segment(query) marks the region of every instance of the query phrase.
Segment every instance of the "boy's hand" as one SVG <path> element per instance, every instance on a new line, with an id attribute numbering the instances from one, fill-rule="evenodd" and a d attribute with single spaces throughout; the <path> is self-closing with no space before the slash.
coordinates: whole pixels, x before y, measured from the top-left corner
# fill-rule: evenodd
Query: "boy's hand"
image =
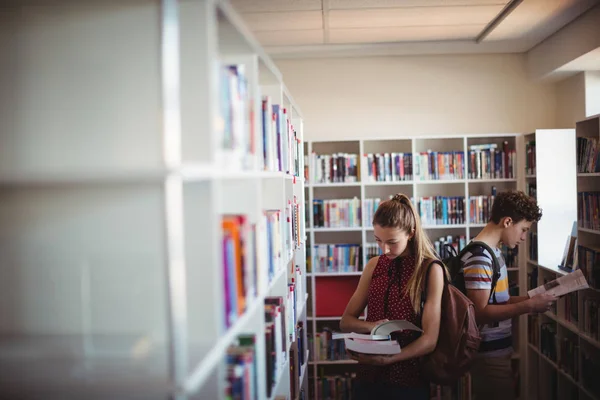
<path id="1" fill-rule="evenodd" d="M 529 301 L 532 312 L 541 313 L 550 310 L 552 304 L 559 298 L 552 294 L 544 293 L 543 294 L 539 294 L 535 296 L 528 300 Z"/>

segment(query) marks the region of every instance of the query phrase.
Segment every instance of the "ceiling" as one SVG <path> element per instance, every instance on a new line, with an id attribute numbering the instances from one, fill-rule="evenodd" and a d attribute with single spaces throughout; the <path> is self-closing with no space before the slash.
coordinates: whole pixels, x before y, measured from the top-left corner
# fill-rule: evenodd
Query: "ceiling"
<path id="1" fill-rule="evenodd" d="M 378 49 L 387 52 L 403 54 L 477 52 L 523 52 L 527 51 L 595 5 L 600 4 L 600 0 L 523 0 L 486 36 L 478 43 L 476 39 L 510 2 L 509 0 L 231 0 L 232 4 L 241 15 L 258 40 L 271 55 L 304 56 L 358 53 L 367 55 Z"/>

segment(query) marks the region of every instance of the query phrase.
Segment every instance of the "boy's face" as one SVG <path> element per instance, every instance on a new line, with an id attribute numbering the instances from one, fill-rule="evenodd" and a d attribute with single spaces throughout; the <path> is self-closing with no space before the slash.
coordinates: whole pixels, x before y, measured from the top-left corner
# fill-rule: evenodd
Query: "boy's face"
<path id="1" fill-rule="evenodd" d="M 514 248 L 525 241 L 532 224 L 532 221 L 522 220 L 516 223 L 509 217 L 505 217 L 501 222 L 501 224 L 504 228 L 501 239 L 504 244 L 510 248 Z"/>

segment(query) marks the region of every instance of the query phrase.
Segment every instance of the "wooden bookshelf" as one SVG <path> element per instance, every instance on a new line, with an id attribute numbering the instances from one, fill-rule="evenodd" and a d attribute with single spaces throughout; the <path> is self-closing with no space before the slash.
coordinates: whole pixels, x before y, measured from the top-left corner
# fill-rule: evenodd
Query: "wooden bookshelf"
<path id="1" fill-rule="evenodd" d="M 600 398 L 597 382 L 598 373 L 589 368 L 588 360 L 600 360 L 600 340 L 590 335 L 584 321 L 588 312 L 585 303 L 586 299 L 600 299 L 600 292 L 596 289 L 589 289 L 565 296 L 559 300 L 553 310 L 537 316 L 530 317 L 527 358 L 529 377 L 528 398 L 563 398 L 587 400 Z M 538 225 L 539 259 L 527 261 L 534 280 L 530 286 L 543 284 L 567 273 L 558 267 L 573 221 L 577 220 L 579 226 L 577 232 L 579 246 L 597 246 L 599 240 L 595 230 L 585 227 L 581 218 L 577 195 L 571 194 L 599 190 L 600 183 L 595 172 L 579 171 L 579 157 L 578 142 L 580 138 L 600 138 L 600 118 L 596 116 L 576 123 L 576 131 L 570 130 L 567 143 L 558 134 L 548 138 L 544 133 L 535 135 L 537 158 L 537 173 L 534 178 L 538 183 L 538 196 L 544 196 L 544 186 L 546 186 L 546 196 L 552 195 L 555 206 L 566 217 L 562 221 L 558 216 L 548 219 L 544 216 Z M 562 244 L 559 235 L 554 245 L 546 239 L 550 233 L 557 230 L 563 233 Z M 547 154 L 539 153 L 542 140 L 546 142 Z M 599 326 L 596 316 L 596 332 Z M 567 205 L 559 203 L 567 200 Z M 570 187 L 557 187 L 566 184 Z M 561 151 L 555 149 L 560 145 Z"/>
<path id="2" fill-rule="evenodd" d="M 360 227 L 343 228 L 314 228 L 313 213 L 309 213 L 307 221 L 310 245 L 321 244 L 349 243 L 359 245 L 363 250 L 359 266 L 359 272 L 368 260 L 365 248 L 374 242 L 371 225 L 364 209 L 365 200 L 375 198 L 386 200 L 389 196 L 402 192 L 415 199 L 428 196 L 453 196 L 468 199 L 472 196 L 482 196 L 491 194 L 492 186 L 499 192 L 506 189 L 523 187 L 524 178 L 523 167 L 524 159 L 521 154 L 524 150 L 522 134 L 463 135 L 424 137 L 405 137 L 397 139 L 379 139 L 373 138 L 358 140 L 326 141 L 308 141 L 305 147 L 307 172 L 306 197 L 308 201 L 307 206 L 310 211 L 314 199 L 345 199 L 357 197 L 360 201 L 363 220 Z M 507 177 L 482 176 L 477 179 L 469 175 L 469 166 L 465 156 L 461 173 L 438 180 L 416 175 L 416 154 L 429 151 L 446 152 L 461 152 L 468 156 L 471 145 L 495 144 L 502 150 L 504 142 L 508 143 L 509 150 L 514 150 L 514 175 Z M 315 272 L 315 263 L 312 259 L 312 271 L 309 275 L 308 289 L 311 294 L 311 301 L 308 319 L 313 339 L 325 327 L 338 331 L 340 315 L 359 279 L 361 273 L 353 271 L 333 272 Z M 310 158 L 313 153 L 318 155 L 349 154 L 357 156 L 359 170 L 355 181 L 341 182 L 326 182 L 316 181 Z M 405 176 L 405 180 L 385 180 L 379 181 L 368 178 L 367 155 L 374 153 L 410 153 L 413 157 L 403 166 L 412 166 L 413 176 Z M 449 224 L 425 224 L 426 232 L 433 241 L 441 237 L 462 235 L 467 242 L 482 229 L 487 221 L 472 221 L 469 217 L 469 201 L 464 201 L 465 220 Z M 354 370 L 356 366 L 346 360 L 333 360 L 311 359 L 313 390 L 317 391 L 317 378 L 329 374 L 343 374 Z M 332 298 L 317 289 L 323 280 L 337 282 L 344 278 L 348 283 L 349 289 L 341 291 L 336 288 L 335 302 L 339 310 L 331 310 L 332 315 L 323 315 L 318 312 L 321 302 L 333 302 Z M 514 266 L 509 269 L 509 279 L 519 285 L 521 295 L 526 284 L 525 254 L 521 249 Z M 526 326 L 517 323 L 515 363 L 520 371 L 525 368 L 525 349 L 518 343 L 525 343 Z M 462 392 L 461 396 L 468 398 L 471 394 Z M 316 347 L 311 354 L 318 355 Z M 311 247 L 308 254 L 314 254 Z"/>
<path id="3" fill-rule="evenodd" d="M 228 382 L 228 353 L 241 335 L 254 335 L 255 399 L 300 398 L 299 390 L 307 392 L 308 376 L 306 265 L 306 232 L 304 223 L 303 118 L 280 73 L 227 1 L 179 2 L 175 0 L 123 2 L 92 0 L 80 5 L 62 0 L 46 3 L 9 1 L 0 16 L 0 35 L 5 39 L 3 79 L 11 87 L 2 92 L 0 154 L 0 271 L 0 301 L 4 310 L 0 314 L 0 398 L 87 398 L 225 399 Z M 286 305 L 280 359 L 269 383 L 266 300 L 280 296 Z M 234 250 L 223 249 L 230 242 L 222 220 L 232 214 L 246 219 L 248 230 L 230 235 L 246 241 Z M 280 219 L 270 225 L 263 220 L 266 209 L 279 211 Z M 263 96 L 282 110 L 268 109 L 263 123 Z M 281 123 L 279 140 L 271 119 L 276 112 Z M 305 328 L 296 336 L 298 322 Z M 267 236 L 267 229 L 280 230 Z M 271 158 L 265 160 L 265 145 Z M 272 134 L 262 135 L 267 126 Z M 299 218 L 293 218 L 296 204 Z"/>

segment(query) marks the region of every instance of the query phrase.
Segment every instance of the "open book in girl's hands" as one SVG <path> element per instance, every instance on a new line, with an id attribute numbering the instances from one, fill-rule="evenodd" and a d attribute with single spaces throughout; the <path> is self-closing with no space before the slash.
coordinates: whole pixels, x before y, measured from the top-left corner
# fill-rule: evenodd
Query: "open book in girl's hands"
<path id="1" fill-rule="evenodd" d="M 333 340 L 344 339 L 346 349 L 355 352 L 369 354 L 397 354 L 401 352 L 400 344 L 390 336 L 392 333 L 406 330 L 423 331 L 415 325 L 405 320 L 394 320 L 382 323 L 373 328 L 370 334 L 346 333 L 335 333 L 331 336 Z"/>

